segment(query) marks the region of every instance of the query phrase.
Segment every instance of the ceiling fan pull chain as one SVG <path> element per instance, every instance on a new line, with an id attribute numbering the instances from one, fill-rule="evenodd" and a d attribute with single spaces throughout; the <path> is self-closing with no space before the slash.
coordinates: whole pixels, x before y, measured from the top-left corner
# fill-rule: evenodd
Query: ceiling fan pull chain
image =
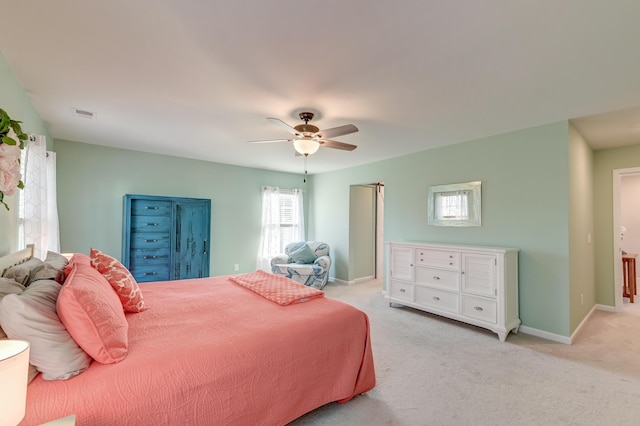
<path id="1" fill-rule="evenodd" d="M 303 183 L 306 183 L 307 173 L 307 160 L 308 156 L 306 154 L 304 157 L 304 174 Z"/>

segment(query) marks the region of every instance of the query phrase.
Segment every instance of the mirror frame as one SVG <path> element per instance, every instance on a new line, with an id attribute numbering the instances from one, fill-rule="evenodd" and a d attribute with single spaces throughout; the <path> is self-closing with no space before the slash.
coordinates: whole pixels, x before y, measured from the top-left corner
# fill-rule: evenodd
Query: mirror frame
<path id="1" fill-rule="evenodd" d="M 481 226 L 481 181 L 470 182 L 453 184 L 428 186 L 428 224 L 436 226 L 449 226 L 464 227 Z M 461 192 L 462 191 L 467 191 L 470 198 L 467 205 L 467 216 L 440 218 L 436 217 L 438 198 L 444 194 Z"/>

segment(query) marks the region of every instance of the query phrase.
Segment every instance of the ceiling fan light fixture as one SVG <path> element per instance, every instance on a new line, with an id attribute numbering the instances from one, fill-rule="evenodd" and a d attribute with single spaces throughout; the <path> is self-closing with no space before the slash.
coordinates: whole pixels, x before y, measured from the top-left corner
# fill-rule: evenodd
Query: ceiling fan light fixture
<path id="1" fill-rule="evenodd" d="M 295 139 L 293 142 L 293 145 L 296 151 L 301 154 L 305 156 L 311 155 L 318 151 L 320 144 L 317 140 L 310 138 L 303 138 L 299 139 Z"/>

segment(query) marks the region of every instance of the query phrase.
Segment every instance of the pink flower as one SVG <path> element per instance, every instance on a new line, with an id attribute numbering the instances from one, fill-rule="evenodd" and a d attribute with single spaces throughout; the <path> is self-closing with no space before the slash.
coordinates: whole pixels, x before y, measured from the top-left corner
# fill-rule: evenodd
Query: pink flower
<path id="1" fill-rule="evenodd" d="M 21 178 L 19 168 L 11 170 L 6 170 L 0 169 L 0 192 L 1 192 L 8 196 L 13 195 Z"/>
<path id="2" fill-rule="evenodd" d="M 18 145 L 9 145 L 5 143 L 0 143 L 0 158 L 11 158 L 15 160 L 19 159 L 21 154 L 21 151 Z"/>

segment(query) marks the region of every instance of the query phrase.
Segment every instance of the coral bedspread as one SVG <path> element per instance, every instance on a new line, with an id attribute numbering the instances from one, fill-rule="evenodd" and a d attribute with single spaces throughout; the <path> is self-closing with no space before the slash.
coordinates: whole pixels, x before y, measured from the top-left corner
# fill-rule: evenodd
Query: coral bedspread
<path id="1" fill-rule="evenodd" d="M 344 402 L 375 387 L 375 379 L 367 316 L 362 312 L 341 302 L 324 297 L 293 305 L 281 306 L 231 282 L 227 276 L 200 279 L 154 283 L 141 286 L 148 310 L 126 316 L 129 323 L 129 354 L 118 364 L 104 365 L 93 362 L 88 370 L 67 381 L 46 381 L 38 376 L 28 387 L 27 414 L 22 424 L 33 425 L 76 413 L 78 425 L 155 425 L 166 424 L 199 425 L 283 425 L 320 406 L 333 401 Z"/>

